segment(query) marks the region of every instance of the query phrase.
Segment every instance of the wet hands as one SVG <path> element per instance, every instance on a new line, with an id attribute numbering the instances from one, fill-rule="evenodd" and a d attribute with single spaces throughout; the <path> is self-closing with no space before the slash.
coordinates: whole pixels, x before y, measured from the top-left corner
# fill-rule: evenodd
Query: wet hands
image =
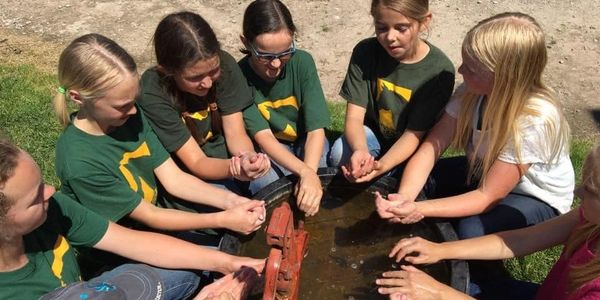
<path id="1" fill-rule="evenodd" d="M 408 224 L 415 223 L 424 218 L 423 214 L 418 211 L 416 204 L 413 200 L 402 194 L 389 194 L 387 199 L 382 196 L 379 192 L 375 192 L 375 202 L 377 211 L 382 219 L 386 219 L 393 223 L 397 223 Z"/>
<path id="2" fill-rule="evenodd" d="M 341 167 L 343 175 L 348 181 L 353 182 L 363 182 L 368 181 L 373 178 L 380 174 L 370 174 L 372 173 L 376 173 L 376 169 L 377 163 L 372 155 L 367 151 L 357 150 L 351 155 L 349 163 Z"/>
<path id="3" fill-rule="evenodd" d="M 294 193 L 297 200 L 297 205 L 300 210 L 304 212 L 306 216 L 314 216 L 318 212 L 323 192 L 320 179 L 319 178 L 315 171 L 307 167 L 302 170 L 299 175 L 299 180 L 295 187 Z"/>
<path id="4" fill-rule="evenodd" d="M 399 240 L 388 255 L 391 258 L 395 256 L 397 262 L 401 261 L 403 258 L 408 262 L 414 264 L 428 264 L 435 263 L 444 258 L 440 251 L 440 244 L 431 242 L 419 237 L 413 237 L 409 238 L 406 238 Z"/>
<path id="5" fill-rule="evenodd" d="M 391 299 L 397 299 L 408 300 L 417 299 L 432 300 L 443 299 L 443 291 L 449 287 L 439 282 L 424 272 L 412 266 L 403 266 L 401 271 L 391 271 L 382 273 L 383 277 L 376 280 L 376 284 L 379 285 L 378 292 L 384 295 L 389 295 Z"/>
<path id="6" fill-rule="evenodd" d="M 227 300 L 246 299 L 249 292 L 259 280 L 259 275 L 255 269 L 248 267 L 244 267 L 238 271 L 227 275 L 204 287 L 194 299 L 197 300 Z"/>
<path id="7" fill-rule="evenodd" d="M 222 227 L 247 235 L 259 229 L 264 222 L 266 217 L 266 209 L 263 201 L 253 200 L 249 200 L 247 201 L 233 206 L 222 212 L 223 216 L 222 221 Z"/>
<path id="8" fill-rule="evenodd" d="M 250 181 L 263 176 L 268 172 L 271 166 L 269 157 L 265 153 L 247 152 L 241 152 L 240 154 L 231 158 L 230 161 L 229 170 L 233 177 L 239 180 L 244 181 Z"/>

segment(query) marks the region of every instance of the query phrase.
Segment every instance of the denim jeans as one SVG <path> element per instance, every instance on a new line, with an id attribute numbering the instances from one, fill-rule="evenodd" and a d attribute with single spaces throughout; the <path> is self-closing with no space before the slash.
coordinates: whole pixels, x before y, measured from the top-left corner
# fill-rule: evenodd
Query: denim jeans
<path id="1" fill-rule="evenodd" d="M 536 224 L 558 215 L 557 211 L 546 203 L 528 195 L 510 193 L 487 212 L 478 215 L 461 218 L 454 223 L 459 239 L 465 239 L 502 231 L 521 228 Z M 465 156 L 440 159 L 432 171 L 425 188 L 427 197 L 434 198 L 453 196 L 473 190 L 477 188 L 477 182 L 467 183 L 468 162 Z"/>
<path id="2" fill-rule="evenodd" d="M 280 178 L 291 174 L 292 172 L 271 159 L 271 168 L 267 174 L 250 182 L 248 188 L 250 195 L 253 195 L 266 186 Z M 283 144 L 288 151 L 294 154 L 297 158 L 304 159 L 304 154 L 306 137 L 298 139 L 294 144 Z M 320 158 L 319 164 L 319 168 L 327 167 L 327 155 L 329 152 L 329 143 L 326 137 L 324 140 L 324 144 L 323 151 Z"/>
<path id="3" fill-rule="evenodd" d="M 329 154 L 329 165 L 332 167 L 340 167 L 345 164 L 349 161 L 352 154 L 352 150 L 346 139 L 344 135 L 335 140 Z M 363 126 L 365 133 L 368 148 L 370 153 L 373 157 L 378 158 L 381 153 L 381 146 L 375 135 L 369 127 Z"/>
<path id="4" fill-rule="evenodd" d="M 161 279 L 163 290 L 163 299 L 166 300 L 186 299 L 190 298 L 197 289 L 200 282 L 200 277 L 193 272 L 189 271 L 175 270 L 164 269 L 155 267 L 151 267 L 158 275 Z M 131 264 L 125 264 L 103 273 L 100 276 L 90 279 L 89 282 L 102 282 L 107 281 L 112 277 L 117 275 L 125 271 L 133 265 Z"/>
<path id="5" fill-rule="evenodd" d="M 517 300 L 533 300 L 540 286 L 539 284 L 513 279 L 502 279 L 498 280 L 491 280 L 479 283 L 470 282 L 468 294 L 476 299 L 489 300 L 502 300 L 506 299 Z"/>

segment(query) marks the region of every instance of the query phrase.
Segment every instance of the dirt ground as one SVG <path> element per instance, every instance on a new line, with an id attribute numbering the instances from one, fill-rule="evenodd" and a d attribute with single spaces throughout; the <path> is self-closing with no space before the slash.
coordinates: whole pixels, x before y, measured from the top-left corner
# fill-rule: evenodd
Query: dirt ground
<path id="1" fill-rule="evenodd" d="M 196 12 L 206 18 L 215 30 L 224 48 L 237 58 L 242 56 L 237 50 L 241 45 L 239 38 L 244 10 L 250 0 L 200 0 L 192 1 L 174 0 L 162 1 L 158 0 L 136 1 L 112 0 L 45 0 L 40 1 L 22 0 L 2 0 L 0 4 L 0 63 L 32 63 L 47 71 L 53 72 L 61 50 L 69 41 L 84 33 L 95 32 L 103 34 L 117 41 L 135 57 L 142 70 L 153 64 L 151 38 L 153 31 L 161 18 L 170 12 L 188 10 Z M 479 20 L 497 13 L 507 11 L 521 11 L 532 15 L 538 20 L 547 34 L 549 57 L 546 80 L 560 95 L 575 136 L 599 138 L 600 134 L 598 123 L 600 111 L 600 11 L 598 0 L 579 0 L 573 1 L 553 0 L 430 0 L 430 6 L 434 19 L 428 39 L 448 54 L 457 67 L 460 63 L 460 45 L 465 32 Z M 360 40 L 373 35 L 374 30 L 369 12 L 370 0 L 283 0 L 290 9 L 299 30 L 297 42 L 300 47 L 311 52 L 315 58 L 327 99 L 340 100 L 338 93 L 353 46 Z M 457 75 L 458 82 L 463 79 Z"/>

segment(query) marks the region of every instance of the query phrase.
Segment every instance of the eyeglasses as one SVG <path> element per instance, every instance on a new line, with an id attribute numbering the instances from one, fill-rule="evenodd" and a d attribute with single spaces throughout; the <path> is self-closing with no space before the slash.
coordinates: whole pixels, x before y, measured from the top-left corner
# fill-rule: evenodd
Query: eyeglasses
<path id="1" fill-rule="evenodd" d="M 260 63 L 267 64 L 271 62 L 276 59 L 283 61 L 289 60 L 296 51 L 296 46 L 294 41 L 293 41 L 290 48 L 282 52 L 278 53 L 272 53 L 258 52 L 252 43 L 249 43 L 249 47 L 253 54 L 258 60 Z"/>

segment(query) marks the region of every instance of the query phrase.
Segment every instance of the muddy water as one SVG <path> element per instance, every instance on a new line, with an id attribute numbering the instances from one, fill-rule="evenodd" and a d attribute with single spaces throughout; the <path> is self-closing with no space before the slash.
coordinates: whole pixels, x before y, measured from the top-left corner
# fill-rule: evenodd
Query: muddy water
<path id="1" fill-rule="evenodd" d="M 377 293 L 374 281 L 382 272 L 399 268 L 403 262 L 397 263 L 387 256 L 393 245 L 401 238 L 409 236 L 422 236 L 434 241 L 440 241 L 440 237 L 435 229 L 424 223 L 409 225 L 390 224 L 380 219 L 375 211 L 374 198 L 371 192 L 354 190 L 347 188 L 328 188 L 322 202 L 322 208 L 315 217 L 308 218 L 305 222 L 305 228 L 310 234 L 308 253 L 302 265 L 300 292 L 300 299 L 386 299 Z M 269 249 L 266 245 L 264 231 L 259 231 L 252 239 L 242 245 L 241 254 L 256 257 L 267 257 Z M 449 284 L 449 269 L 442 263 L 420 268 L 441 281 Z M 284 199 L 272 202 L 270 210 L 280 204 Z"/>

